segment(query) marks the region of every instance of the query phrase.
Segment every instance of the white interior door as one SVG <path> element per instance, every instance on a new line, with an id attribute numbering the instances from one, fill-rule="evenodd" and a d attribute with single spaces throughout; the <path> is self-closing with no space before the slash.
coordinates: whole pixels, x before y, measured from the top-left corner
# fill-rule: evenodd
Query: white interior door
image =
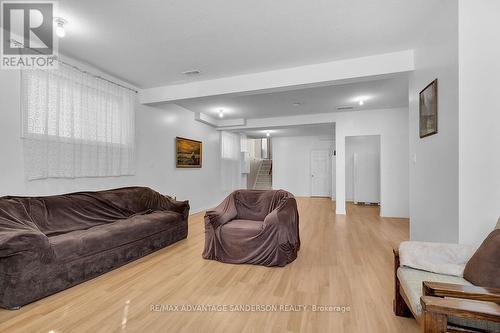
<path id="1" fill-rule="evenodd" d="M 361 153 L 353 153 L 353 202 L 380 203 L 380 162 L 378 153 L 370 152 L 365 152 Z"/>
<path id="2" fill-rule="evenodd" d="M 330 159 L 330 150 L 313 150 L 311 153 L 311 196 L 323 196 L 327 197 L 331 196 L 331 182 Z"/>

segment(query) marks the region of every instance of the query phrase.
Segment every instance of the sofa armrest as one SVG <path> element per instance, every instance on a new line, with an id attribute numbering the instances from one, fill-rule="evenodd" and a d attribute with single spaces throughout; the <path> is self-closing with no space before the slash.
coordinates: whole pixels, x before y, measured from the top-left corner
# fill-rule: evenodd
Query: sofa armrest
<path id="1" fill-rule="evenodd" d="M 451 298 L 442 298 L 430 296 L 422 296 L 420 300 L 422 307 L 422 312 L 424 316 L 424 325 L 428 321 L 425 317 L 451 316 L 468 319 L 489 321 L 494 322 L 500 322 L 500 306 L 497 304 L 489 302 L 480 302 L 476 301 Z"/>
<path id="2" fill-rule="evenodd" d="M 394 248 L 392 249 L 393 253 L 393 255 L 396 262 L 397 259 L 398 265 L 399 268 L 399 250 L 398 248 Z"/>
<path id="3" fill-rule="evenodd" d="M 0 232 L 0 258 L 4 257 L 8 257 L 23 251 L 34 250 L 44 250 L 50 247 L 49 241 L 47 236 L 39 231 L 17 230 L 10 231 L 4 231 Z"/>
<path id="4" fill-rule="evenodd" d="M 187 219 L 189 215 L 190 205 L 189 206 L 189 201 L 178 201 L 168 196 L 166 196 L 169 201 L 170 210 L 178 213 L 182 215 L 184 219 Z"/>
<path id="5" fill-rule="evenodd" d="M 53 258 L 53 253 L 47 236 L 38 231 L 18 230 L 14 231 L 4 231 L 0 232 L 0 275 L 5 275 L 16 274 L 24 269 L 29 269 L 33 263 L 49 263 Z"/>
<path id="6" fill-rule="evenodd" d="M 405 317 L 411 317 L 412 313 L 407 303 L 407 299 L 402 289 L 401 284 L 397 275 L 398 268 L 400 267 L 399 252 L 398 248 L 393 248 L 394 262 L 394 270 L 393 274 L 394 280 L 394 294 L 393 307 L 393 311 L 396 316 Z"/>
<path id="7" fill-rule="evenodd" d="M 500 288 L 487 288 L 475 286 L 463 285 L 435 282 L 423 281 L 423 296 L 449 297 L 490 302 L 500 303 Z"/>

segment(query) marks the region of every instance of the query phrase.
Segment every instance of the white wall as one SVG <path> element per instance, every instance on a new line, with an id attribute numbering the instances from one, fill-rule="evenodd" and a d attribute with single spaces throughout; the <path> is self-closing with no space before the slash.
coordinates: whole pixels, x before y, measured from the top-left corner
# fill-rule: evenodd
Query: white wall
<path id="1" fill-rule="evenodd" d="M 354 136 L 352 137 L 346 137 L 346 155 L 345 159 L 346 163 L 345 173 L 346 191 L 346 201 L 353 201 L 354 188 L 353 161 L 354 153 L 363 154 L 376 154 L 380 158 L 380 136 Z M 380 170 L 378 167 L 375 173 L 377 175 L 379 186 L 380 184 Z M 380 191 L 380 188 L 377 189 Z"/>
<path id="2" fill-rule="evenodd" d="M 137 178 L 141 185 L 152 187 L 160 192 L 176 196 L 181 200 L 190 200 L 192 213 L 217 205 L 230 190 L 224 190 L 222 186 L 222 176 L 220 165 L 220 133 L 211 127 L 202 123 L 194 121 L 192 112 L 176 105 L 169 104 L 161 107 L 138 106 L 136 117 L 137 137 Z M 203 157 L 201 169 L 178 169 L 175 165 L 175 136 L 190 138 L 203 141 Z M 235 165 L 236 172 L 240 172 L 239 165 Z"/>
<path id="3" fill-rule="evenodd" d="M 333 140 L 329 138 L 314 136 L 298 136 L 296 137 L 274 137 L 272 140 L 273 162 L 273 188 L 286 190 L 297 196 L 311 196 L 311 180 L 310 155 L 312 150 L 330 150 L 333 154 Z"/>
<path id="4" fill-rule="evenodd" d="M 335 187 L 332 192 L 336 198 L 336 214 L 345 214 L 345 136 L 380 135 L 381 139 L 381 215 L 389 217 L 409 217 L 408 183 L 408 108 L 395 108 L 390 109 L 371 110 L 344 112 L 339 112 L 253 119 L 248 119 L 246 126 L 239 126 L 230 129 L 234 130 L 255 129 L 259 128 L 264 129 L 272 127 L 289 126 L 296 126 L 310 124 L 336 123 L 335 144 L 337 155 L 334 159 L 335 180 L 331 185 Z"/>
<path id="5" fill-rule="evenodd" d="M 408 112 L 406 108 L 393 108 L 395 109 L 373 110 L 339 113 L 336 117 L 336 148 L 337 152 L 336 161 L 336 208 L 337 214 L 345 214 L 345 160 L 346 156 L 345 145 L 345 137 L 352 136 L 380 135 L 380 155 L 381 161 L 380 166 L 381 206 L 380 215 L 387 217 L 409 217 L 408 188 Z"/>
<path id="6" fill-rule="evenodd" d="M 414 57 L 415 69 L 410 78 L 409 95 L 409 146 L 411 159 L 416 158 L 416 163 L 410 161 L 410 205 L 411 239 L 444 242 L 458 242 L 458 236 L 458 12 L 457 1 L 436 1 L 435 7 L 422 27 L 420 44 L 414 48 Z M 438 133 L 422 139 L 419 138 L 419 92 L 436 77 L 438 81 Z"/>
<path id="7" fill-rule="evenodd" d="M 24 172 L 23 146 L 21 136 L 20 99 L 20 78 L 19 71 L 0 70 L 0 195 L 43 195 L 58 194 L 86 190 L 95 190 L 137 185 L 148 186 L 163 193 L 176 196 L 179 200 L 189 199 L 193 213 L 213 206 L 220 202 L 229 190 L 222 189 L 222 176 L 220 170 L 220 133 L 212 127 L 194 120 L 193 113 L 176 105 L 167 105 L 160 107 L 136 105 L 136 154 L 137 164 L 135 176 L 64 179 L 54 179 L 27 181 Z M 203 167 L 199 169 L 176 169 L 175 164 L 175 136 L 203 140 Z M 78 65 L 94 73 L 101 73 L 94 69 L 72 61 Z"/>
<path id="8" fill-rule="evenodd" d="M 459 127 L 460 139 L 459 172 L 460 185 L 459 190 L 459 239 L 460 243 L 479 244 L 494 227 L 497 219 L 500 215 L 500 99 L 499 95 L 500 67 L 500 45 L 497 40 L 500 29 L 500 1 L 496 0 L 466 1 L 460 0 L 459 15 L 459 75 L 460 79 L 459 88 Z"/>

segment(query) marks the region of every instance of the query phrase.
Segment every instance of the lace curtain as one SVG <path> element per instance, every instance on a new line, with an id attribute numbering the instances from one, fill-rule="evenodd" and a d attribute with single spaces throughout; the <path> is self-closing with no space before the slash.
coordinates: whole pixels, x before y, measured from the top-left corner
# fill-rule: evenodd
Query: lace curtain
<path id="1" fill-rule="evenodd" d="M 26 174 L 28 179 L 94 177 L 132 175 L 135 169 L 134 148 L 135 119 L 134 115 L 135 93 L 131 91 L 61 64 L 57 70 L 22 70 L 22 116 Z"/>

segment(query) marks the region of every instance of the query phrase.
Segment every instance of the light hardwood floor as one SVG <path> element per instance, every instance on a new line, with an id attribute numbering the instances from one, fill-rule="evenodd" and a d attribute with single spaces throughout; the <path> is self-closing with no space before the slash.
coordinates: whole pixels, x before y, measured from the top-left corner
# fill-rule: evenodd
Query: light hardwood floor
<path id="1" fill-rule="evenodd" d="M 376 207 L 360 207 L 349 204 L 347 216 L 335 216 L 334 204 L 328 199 L 313 198 L 298 198 L 302 247 L 297 260 L 284 268 L 269 268 L 247 265 L 231 265 L 201 259 L 201 253 L 204 245 L 203 214 L 196 214 L 190 217 L 189 238 L 95 279 L 24 307 L 17 311 L 0 310 L 0 332 L 43 332 L 47 333 L 78 332 L 298 332 L 419 332 L 418 326 L 413 319 L 397 318 L 392 314 L 393 284 L 393 270 L 392 247 L 408 237 L 408 220 L 380 218 Z M 350 312 L 341 313 L 304 311 L 296 312 L 151 312 L 151 304 L 198 304 L 321 305 L 350 306 Z"/>

